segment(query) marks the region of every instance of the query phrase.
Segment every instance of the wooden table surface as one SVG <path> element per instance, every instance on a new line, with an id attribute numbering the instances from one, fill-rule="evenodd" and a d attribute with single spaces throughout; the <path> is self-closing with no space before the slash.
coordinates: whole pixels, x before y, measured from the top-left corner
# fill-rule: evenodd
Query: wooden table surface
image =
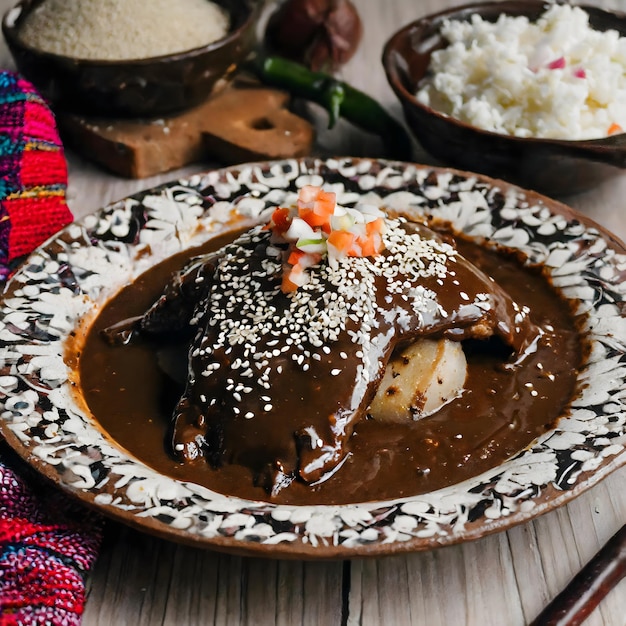
<path id="1" fill-rule="evenodd" d="M 531 522 L 477 541 L 418 554 L 337 562 L 282 561 L 239 557 L 186 547 L 152 537 L 109 521 L 101 554 L 89 581 L 84 626 L 179 624 L 267 625 L 271 624 L 372 625 L 382 624 L 506 626 L 528 624 L 571 578 L 626 521 L 626 468 L 621 469 L 570 503 Z M 458 4 L 459 0 L 354 0 L 364 23 L 364 39 L 355 58 L 342 70 L 341 77 L 379 99 L 400 119 L 400 108 L 386 82 L 380 60 L 383 43 L 400 26 L 424 14 Z M 142 181 L 125 180 L 106 173 L 70 152 L 68 203 L 77 217 L 136 191 L 216 165 L 208 162 Z M 563 199 L 626 240 L 626 173 L 583 195 Z M 321 115 L 316 152 L 321 155 L 340 154 L 382 156 L 380 141 L 342 122 L 331 132 L 325 130 Z M 626 625 L 626 580 L 613 590 L 587 620 L 588 625 Z M 0 49 L 0 67 L 13 68 L 13 63 L 3 43 Z M 626 0 L 600 3 L 589 0 L 585 3 L 626 10 Z M 433 162 L 416 144 L 413 158 L 420 162 Z M 3 13 L 14 0 L 0 0 Z"/>

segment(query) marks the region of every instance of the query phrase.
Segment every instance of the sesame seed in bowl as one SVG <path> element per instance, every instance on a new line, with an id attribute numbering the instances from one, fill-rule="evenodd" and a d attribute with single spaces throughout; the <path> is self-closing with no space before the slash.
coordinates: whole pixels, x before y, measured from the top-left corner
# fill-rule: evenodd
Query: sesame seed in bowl
<path id="1" fill-rule="evenodd" d="M 74 113 L 112 117 L 154 117 L 184 110 L 203 102 L 211 93 L 218 82 L 231 76 L 239 63 L 250 51 L 256 40 L 256 26 L 262 3 L 256 0 L 217 0 L 210 2 L 191 0 L 176 3 L 111 0 L 92 1 L 20 0 L 15 7 L 5 14 L 2 24 L 3 34 L 19 71 L 38 88 L 56 109 Z"/>
<path id="2" fill-rule="evenodd" d="M 164 0 L 152 0 L 148 2 L 141 0 L 45 0 L 26 15 L 17 35 L 25 44 L 45 52 L 82 59 L 116 61 L 148 58 L 178 53 L 208 45 L 226 36 L 229 30 L 230 16 L 224 7 L 208 0 L 179 0 L 175 3 Z"/>

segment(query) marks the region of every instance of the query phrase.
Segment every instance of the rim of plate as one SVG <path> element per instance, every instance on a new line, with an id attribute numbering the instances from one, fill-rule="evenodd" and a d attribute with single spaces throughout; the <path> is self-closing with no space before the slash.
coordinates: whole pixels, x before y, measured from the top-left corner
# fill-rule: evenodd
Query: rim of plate
<path id="1" fill-rule="evenodd" d="M 626 385 L 626 249 L 623 243 L 597 224 L 557 201 L 489 177 L 452 169 L 367 158 L 310 158 L 252 163 L 213 170 L 152 188 L 113 203 L 67 226 L 28 256 L 10 280 L 0 301 L 0 431 L 18 454 L 57 486 L 108 516 L 151 533 L 188 544 L 244 554 L 296 558 L 347 558 L 423 550 L 478 538 L 522 523 L 568 502 L 626 462 L 626 415 L 623 389 Z M 321 185 L 337 193 L 337 202 L 348 206 L 360 200 L 412 215 L 427 214 L 448 222 L 469 237 L 521 250 L 530 264 L 543 263 L 555 288 L 572 303 L 590 353 L 578 375 L 578 389 L 567 415 L 552 429 L 506 462 L 469 480 L 433 492 L 386 501 L 341 505 L 280 505 L 222 495 L 200 486 L 164 476 L 127 452 L 103 431 L 74 390 L 74 375 L 64 356 L 69 341 L 85 330 L 99 309 L 117 290 L 157 262 L 226 231 L 260 221 L 274 205 L 295 201 L 297 188 L 305 184 Z"/>

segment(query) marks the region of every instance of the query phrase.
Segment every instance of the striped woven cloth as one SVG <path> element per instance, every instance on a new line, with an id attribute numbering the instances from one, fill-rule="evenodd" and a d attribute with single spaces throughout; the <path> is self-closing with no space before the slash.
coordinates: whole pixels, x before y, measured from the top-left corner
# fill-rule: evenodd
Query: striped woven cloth
<path id="1" fill-rule="evenodd" d="M 96 558 L 101 538 L 101 523 L 98 517 L 68 499 L 30 471 L 0 438 L 0 626 L 35 625 L 71 626 L 80 624 L 85 600 L 85 578 Z M 67 168 L 63 150 L 52 112 L 30 83 L 13 72 L 0 71 L 0 284 L 8 277 L 20 259 L 73 219 L 66 204 Z M 4 410 L 4 396 L 0 380 L 0 410 Z"/>
<path id="2" fill-rule="evenodd" d="M 81 622 L 85 599 L 85 577 L 95 562 L 101 539 L 101 520 L 93 513 L 88 511 L 30 473 L 3 444 L 0 448 L 0 626 L 52 625 L 57 626 L 78 626 Z"/>
<path id="3" fill-rule="evenodd" d="M 67 182 L 67 167 L 63 149 L 52 112 L 30 83 L 13 72 L 0 71 L 0 280 L 6 279 L 15 263 L 63 226 L 72 221 L 72 215 L 65 201 Z"/>

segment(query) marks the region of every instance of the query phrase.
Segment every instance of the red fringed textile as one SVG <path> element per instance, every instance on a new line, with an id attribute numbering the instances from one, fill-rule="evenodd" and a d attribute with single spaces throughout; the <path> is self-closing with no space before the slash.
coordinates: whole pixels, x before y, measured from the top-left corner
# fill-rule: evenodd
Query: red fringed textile
<path id="1" fill-rule="evenodd" d="M 85 600 L 85 577 L 96 559 L 101 538 L 101 520 L 43 482 L 9 450 L 0 437 L 0 626 L 35 625 L 72 626 L 80 624 Z M 9 276 L 20 257 L 27 254 L 73 219 L 66 203 L 67 167 L 53 114 L 31 84 L 15 73 L 0 71 L 0 283 Z M 3 399 L 0 389 L 0 407 Z"/>
<path id="2" fill-rule="evenodd" d="M 85 577 L 95 562 L 101 538 L 101 522 L 98 517 L 65 498 L 62 494 L 31 477 L 28 482 L 6 464 L 4 456 L 0 447 L 0 626 L 36 625 L 75 626 L 80 625 L 85 599 Z M 13 467 L 19 462 L 8 453 Z"/>
<path id="3" fill-rule="evenodd" d="M 15 73 L 2 71 L 0 75 L 0 281 L 6 279 L 16 261 L 42 243 L 63 226 L 72 221 L 72 215 L 66 204 L 67 168 L 63 149 L 52 112 L 31 84 Z"/>

